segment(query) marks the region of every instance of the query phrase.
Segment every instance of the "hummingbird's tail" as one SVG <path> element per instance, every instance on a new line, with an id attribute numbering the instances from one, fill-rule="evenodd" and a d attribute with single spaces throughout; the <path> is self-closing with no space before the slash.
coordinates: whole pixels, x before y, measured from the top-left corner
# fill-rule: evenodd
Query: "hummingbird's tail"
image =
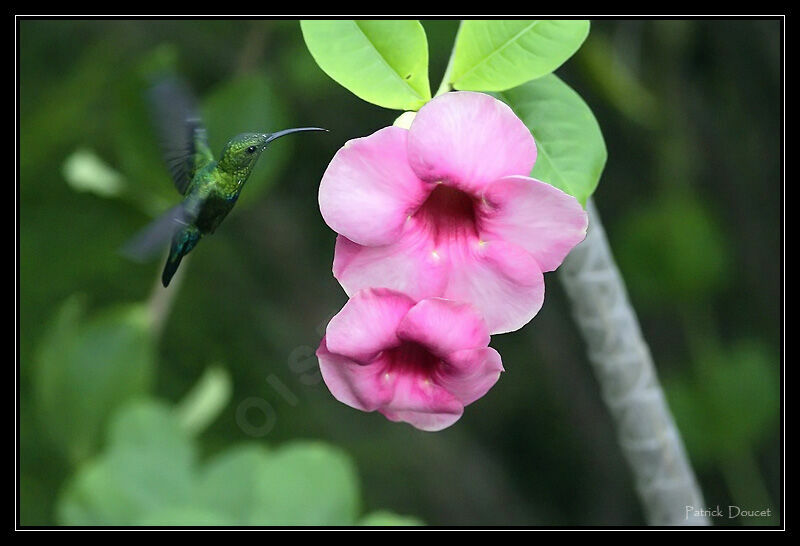
<path id="1" fill-rule="evenodd" d="M 200 239 L 202 235 L 198 228 L 191 225 L 189 225 L 177 232 L 173 238 L 169 255 L 162 274 L 162 283 L 164 287 L 167 287 L 178 268 L 183 257 L 191 251 Z"/>

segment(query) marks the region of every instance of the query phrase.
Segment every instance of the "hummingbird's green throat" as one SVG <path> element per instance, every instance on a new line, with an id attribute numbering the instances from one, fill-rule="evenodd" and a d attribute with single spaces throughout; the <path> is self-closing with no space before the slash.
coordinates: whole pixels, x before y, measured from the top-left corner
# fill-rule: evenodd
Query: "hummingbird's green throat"
<path id="1" fill-rule="evenodd" d="M 316 127 L 293 128 L 271 133 L 242 133 L 230 139 L 223 149 L 218 162 L 214 159 L 207 142 L 205 129 L 196 113 L 193 100 L 184 86 L 175 80 L 167 80 L 154 87 L 151 96 L 165 159 L 176 187 L 184 197 L 183 201 L 143 230 L 122 249 L 128 256 L 138 259 L 149 257 L 171 239 L 170 251 L 162 276 L 162 284 L 167 287 L 183 257 L 191 251 L 203 235 L 213 233 L 234 206 L 244 185 L 261 155 L 272 141 L 292 133 L 308 131 L 327 131 Z"/>

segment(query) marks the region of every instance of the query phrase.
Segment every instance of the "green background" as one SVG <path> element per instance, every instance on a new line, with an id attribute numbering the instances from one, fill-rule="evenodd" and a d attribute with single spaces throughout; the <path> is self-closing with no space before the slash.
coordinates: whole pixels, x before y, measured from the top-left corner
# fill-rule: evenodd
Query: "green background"
<path id="1" fill-rule="evenodd" d="M 401 523 L 385 510 L 436 525 L 592 525 L 644 523 L 631 481 L 555 273 L 546 277 L 548 297 L 540 314 L 521 331 L 493 339 L 508 372 L 450 428 L 434 435 L 350 409 L 334 400 L 320 380 L 313 355 L 326 321 L 346 299 L 330 272 L 335 237 L 319 216 L 316 188 L 329 159 L 344 142 L 390 124 L 398 114 L 360 101 L 321 72 L 306 49 L 297 21 L 20 21 L 19 26 L 19 522 L 24 525 L 87 522 L 71 502 L 107 507 L 110 483 L 147 474 L 148 457 L 121 453 L 135 430 L 112 431 L 125 400 L 146 397 L 171 405 L 183 400 L 209 366 L 217 365 L 231 382 L 217 418 L 187 441 L 181 428 L 143 401 L 134 412 L 147 412 L 165 445 L 203 463 L 167 472 L 172 480 L 188 471 L 191 488 L 215 462 L 238 454 L 266 478 L 266 492 L 291 491 L 292 461 L 323 457 L 322 481 L 335 480 L 305 494 L 321 505 L 315 523 L 350 523 L 371 512 L 370 523 Z M 779 385 L 781 306 L 781 29 L 778 21 L 598 21 L 580 51 L 556 73 L 584 97 L 600 123 L 608 148 L 608 162 L 595 198 L 709 504 L 780 512 Z M 130 264 L 115 251 L 157 211 L 178 200 L 160 158 L 142 97 L 149 74 L 170 67 L 186 77 L 200 97 L 214 153 L 236 132 L 314 125 L 331 129 L 329 135 L 301 134 L 275 143 L 261 160 L 235 213 L 191 255 L 161 337 L 150 342 L 141 316 L 162 264 Z M 121 501 L 112 523 L 309 523 L 252 490 L 242 506 L 227 502 L 224 517 L 207 506 L 170 506 L 148 515 Z M 429 44 L 432 88 L 439 85 L 455 35 L 456 21 L 423 21 Z M 113 172 L 88 176 L 115 195 L 105 197 L 69 186 L 69 161 L 79 151 L 101 161 Z M 774 518 L 719 520 L 722 525 L 777 523 Z M 245 410 L 255 398 L 270 415 Z M 153 502 L 177 493 L 170 484 Z M 76 475 L 93 474 L 77 488 Z M 136 448 L 147 454 L 150 438 Z"/>

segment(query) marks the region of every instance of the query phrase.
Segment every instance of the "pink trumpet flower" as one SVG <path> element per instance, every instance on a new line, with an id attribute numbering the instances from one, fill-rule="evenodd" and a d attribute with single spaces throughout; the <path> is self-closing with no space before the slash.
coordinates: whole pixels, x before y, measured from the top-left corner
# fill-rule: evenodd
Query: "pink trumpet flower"
<path id="1" fill-rule="evenodd" d="M 331 319 L 317 353 L 323 378 L 334 397 L 352 407 L 366 412 L 378 411 L 391 420 L 407 422 L 421 430 L 438 431 L 451 425 L 461 417 L 465 406 L 480 398 L 495 384 L 503 370 L 500 355 L 488 346 L 490 339 L 486 324 L 472 305 L 439 298 L 431 298 L 416 302 L 404 294 L 383 288 L 363 290 L 353 295 L 340 312 Z"/>
<path id="2" fill-rule="evenodd" d="M 319 192 L 320 210 L 326 222 L 338 235 L 332 271 L 349 296 L 366 287 L 385 287 L 405 293 L 416 301 L 432 296 L 472 303 L 486 320 L 490 333 L 511 332 L 528 323 L 541 308 L 544 296 L 543 272 L 555 270 L 571 249 L 585 237 L 588 216 L 575 198 L 545 183 L 529 177 L 538 152 L 531 133 L 507 105 L 489 95 L 471 92 L 449 92 L 431 101 L 419 111 L 408 129 L 388 126 L 369 136 L 348 141 L 337 153 L 324 173 Z"/>

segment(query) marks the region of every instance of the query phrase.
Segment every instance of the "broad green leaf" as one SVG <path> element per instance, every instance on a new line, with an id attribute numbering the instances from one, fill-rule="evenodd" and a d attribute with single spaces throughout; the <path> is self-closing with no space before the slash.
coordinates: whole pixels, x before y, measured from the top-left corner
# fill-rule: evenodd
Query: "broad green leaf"
<path id="1" fill-rule="evenodd" d="M 358 482 L 354 468 L 349 458 L 337 449 L 321 443 L 302 442 L 288 445 L 271 452 L 255 444 L 243 445 L 229 449 L 208 462 L 201 473 L 193 497 L 197 506 L 205 510 L 220 514 L 240 525 L 352 525 L 356 520 L 359 502 Z"/>
<path id="2" fill-rule="evenodd" d="M 588 20 L 466 20 L 462 24 L 457 37 L 450 81 L 455 89 L 481 91 L 502 91 L 548 74 L 556 69 L 577 51 L 587 36 L 590 24 Z"/>
<path id="3" fill-rule="evenodd" d="M 575 197 L 584 205 L 596 188 L 607 159 L 607 152 L 601 130 L 590 109 L 577 93 L 555 75 L 548 75 L 497 95 L 510 106 L 532 132 L 537 148 L 537 159 L 531 176 L 548 183 Z"/>
<path id="4" fill-rule="evenodd" d="M 425 32 L 418 20 L 303 20 L 301 27 L 306 44 L 311 54 L 322 70 L 337 82 L 365 101 L 387 108 L 401 110 L 417 110 L 431 98 L 428 76 L 428 47 Z"/>
<path id="5" fill-rule="evenodd" d="M 242 132 L 273 132 L 288 128 L 286 109 L 275 90 L 273 82 L 264 73 L 251 73 L 225 81 L 204 97 L 201 109 L 207 126 L 210 145 L 214 156 L 218 158 L 223 147 L 229 139 Z M 239 204 L 255 202 L 261 193 L 271 185 L 288 158 L 294 142 L 309 136 L 300 134 L 287 137 L 273 142 L 258 161 L 242 193 Z"/>
<path id="6" fill-rule="evenodd" d="M 350 459 L 342 451 L 321 443 L 299 442 L 282 447 L 271 454 L 260 472 L 250 478 L 254 483 L 254 499 L 248 524 L 257 525 L 354 525 L 359 509 L 359 492 L 356 471 Z"/>
<path id="7" fill-rule="evenodd" d="M 99 434 L 108 416 L 113 410 L 133 397 L 143 394 L 148 390 L 154 366 L 154 342 L 152 338 L 148 312 L 143 305 L 122 306 L 101 313 L 87 320 L 82 319 L 83 309 L 81 303 L 74 298 L 67 301 L 56 316 L 54 323 L 39 346 L 34 390 L 38 414 L 43 427 L 72 461 L 77 461 L 89 455 L 97 445 Z"/>
<path id="8" fill-rule="evenodd" d="M 186 526 L 190 527 L 205 526 L 234 526 L 238 524 L 224 515 L 216 512 L 206 511 L 190 505 L 188 506 L 181 506 L 167 507 L 148 514 L 137 521 L 135 525 L 151 527 L 166 526 Z"/>
<path id="9" fill-rule="evenodd" d="M 191 443 L 189 433 L 183 429 L 172 408 L 151 399 L 135 400 L 119 410 L 110 421 L 108 429 L 108 450 L 113 451 L 133 450 L 141 452 L 147 451 L 154 452 L 169 453 L 172 463 L 180 467 L 188 467 L 192 465 L 195 457 L 194 448 Z"/>
<path id="10" fill-rule="evenodd" d="M 199 477 L 193 496 L 196 500 L 197 505 L 206 510 L 223 515 L 240 525 L 248 524 L 252 519 L 253 508 L 256 502 L 256 477 L 265 471 L 269 454 L 265 448 L 255 444 L 247 444 L 230 448 L 206 463 Z"/>
<path id="11" fill-rule="evenodd" d="M 377 526 L 388 527 L 411 526 L 420 526 L 424 525 L 422 521 L 415 517 L 398 515 L 391 512 L 383 511 L 377 511 L 369 514 L 362 518 L 358 524 L 362 526 Z"/>
<path id="12" fill-rule="evenodd" d="M 109 436 L 109 445 L 102 455 L 82 465 L 77 473 L 68 483 L 59 501 L 57 513 L 61 524 L 71 525 L 134 525 L 168 507 L 187 506 L 191 499 L 193 480 L 194 448 L 178 424 L 169 408 L 151 401 L 134 402 L 125 407 L 114 417 Z"/>

